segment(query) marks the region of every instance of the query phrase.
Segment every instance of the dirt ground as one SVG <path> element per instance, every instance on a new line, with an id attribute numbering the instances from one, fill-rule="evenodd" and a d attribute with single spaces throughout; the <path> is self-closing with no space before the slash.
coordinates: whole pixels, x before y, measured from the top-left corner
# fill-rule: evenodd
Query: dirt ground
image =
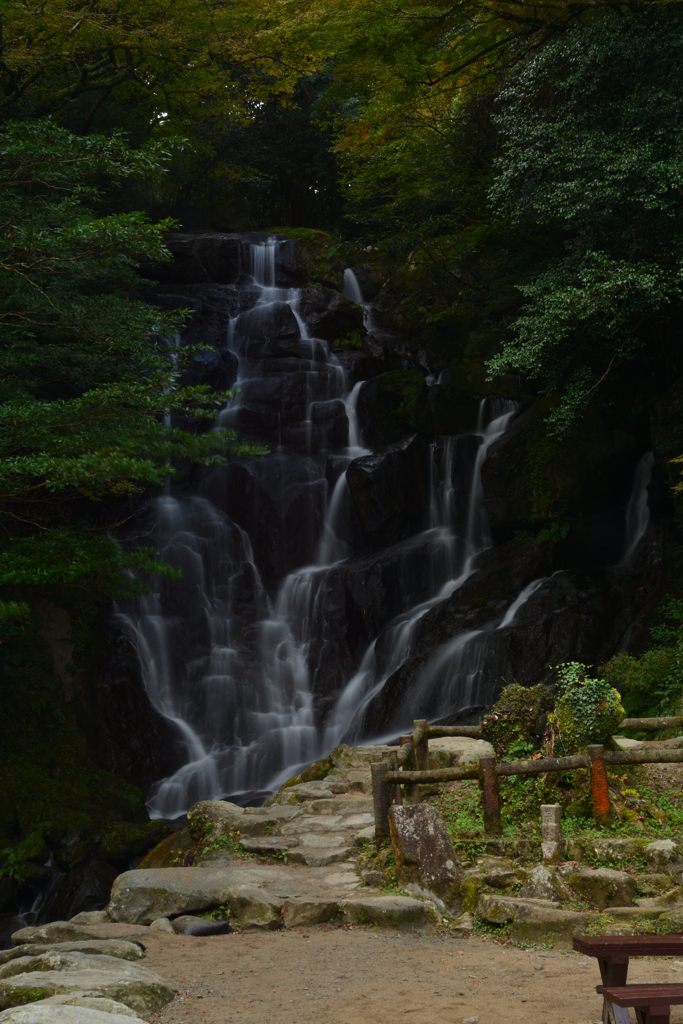
<path id="1" fill-rule="evenodd" d="M 464 1021 L 481 1024 L 586 1024 L 600 1020 L 602 1000 L 595 991 L 600 975 L 595 960 L 567 951 L 525 951 L 480 937 L 450 938 L 323 926 L 300 931 L 256 932 L 201 938 L 157 933 L 145 938 L 147 957 L 143 963 L 171 980 L 178 993 L 177 999 L 149 1019 L 155 1024 L 282 1024 L 389 1024 L 404 1018 L 412 1024 L 460 1024 Z M 683 962 L 665 958 L 633 959 L 628 982 L 683 981 Z M 683 1007 L 673 1009 L 672 1021 L 683 1022 Z"/>

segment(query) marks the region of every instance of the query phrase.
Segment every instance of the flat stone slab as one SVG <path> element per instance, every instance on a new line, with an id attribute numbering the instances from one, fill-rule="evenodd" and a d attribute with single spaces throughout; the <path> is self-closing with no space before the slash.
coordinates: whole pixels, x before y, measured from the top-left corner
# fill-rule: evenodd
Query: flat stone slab
<path id="1" fill-rule="evenodd" d="M 360 885 L 360 880 L 354 873 L 350 872 L 343 873 L 338 872 L 333 874 L 326 876 L 324 880 L 324 885 L 331 887 L 341 886 L 346 889 L 355 888 Z"/>
<path id="2" fill-rule="evenodd" d="M 270 854 L 287 851 L 293 847 L 299 845 L 299 839 L 296 837 L 259 837 L 245 838 L 241 840 L 240 844 L 245 851 L 266 854 Z"/>
<path id="3" fill-rule="evenodd" d="M 300 841 L 302 846 L 318 849 L 330 849 L 342 847 L 346 844 L 343 836 L 334 834 L 303 833 L 300 837 Z"/>
<path id="4" fill-rule="evenodd" d="M 288 822 L 282 826 L 280 831 L 282 836 L 297 835 L 307 832 L 314 831 L 323 831 L 330 830 L 339 823 L 345 820 L 341 815 L 318 815 L 316 816 L 306 816 L 292 822 Z"/>
<path id="5" fill-rule="evenodd" d="M 346 814 L 373 813 L 373 802 L 371 798 L 365 797 L 351 798 L 353 797 L 343 797 L 345 798 L 321 799 L 312 800 L 308 806 L 308 811 L 317 814 L 329 815 L 338 814 Z"/>
<path id="6" fill-rule="evenodd" d="M 41 944 L 45 945 L 60 942 L 93 939 L 97 937 L 96 933 L 91 928 L 66 921 L 54 921 L 40 926 L 28 926 L 20 929 L 12 934 L 12 942 L 16 945 L 28 943 Z"/>
<path id="7" fill-rule="evenodd" d="M 560 908 L 560 903 L 551 900 L 502 896 L 490 894 L 482 894 L 479 898 L 477 905 L 477 916 L 491 924 L 504 924 L 514 920 L 520 908 L 529 906 L 555 910 Z"/>
<path id="8" fill-rule="evenodd" d="M 342 904 L 345 922 L 356 925 L 373 925 L 385 928 L 393 928 L 405 931 L 420 931 L 432 928 L 438 921 L 434 908 L 429 903 L 408 897 L 396 896 L 353 897 Z"/>
<path id="9" fill-rule="evenodd" d="M 343 817 L 338 824 L 330 827 L 330 831 L 353 830 L 362 829 L 372 825 L 374 829 L 374 815 L 370 813 L 358 813 Z"/>
<path id="10" fill-rule="evenodd" d="M 335 900 L 326 900 L 322 898 L 301 897 L 285 899 L 283 907 L 283 923 L 285 928 L 307 927 L 337 920 L 340 916 L 342 911 L 341 904 Z"/>
<path id="11" fill-rule="evenodd" d="M 289 852 L 289 859 L 294 863 L 305 864 L 310 867 L 323 867 L 337 863 L 343 862 L 353 856 L 354 852 L 353 848 L 348 846 L 335 849 L 313 848 L 298 847 Z"/>
<path id="12" fill-rule="evenodd" d="M 0 1024 L 130 1024 L 131 1016 L 110 1012 L 105 1012 L 95 1009 L 91 1006 L 61 1005 L 54 1005 L 48 1000 L 26 1006 L 15 1007 L 0 1013 Z"/>
<path id="13" fill-rule="evenodd" d="M 0 950 L 0 965 L 20 957 L 35 956 L 50 952 L 76 952 L 89 955 L 104 955 L 116 958 L 133 961 L 141 959 L 145 954 L 141 944 L 121 939 L 91 939 L 79 941 L 63 942 L 46 945 L 27 943 L 8 950 Z"/>

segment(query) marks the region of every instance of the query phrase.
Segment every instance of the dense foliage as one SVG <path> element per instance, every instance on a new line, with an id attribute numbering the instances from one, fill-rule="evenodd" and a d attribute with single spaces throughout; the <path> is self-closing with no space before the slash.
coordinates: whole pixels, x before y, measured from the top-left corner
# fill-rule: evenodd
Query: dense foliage
<path id="1" fill-rule="evenodd" d="M 124 552 L 110 533 L 128 515 L 121 502 L 178 473 L 186 461 L 212 463 L 240 449 L 230 432 L 191 433 L 172 425 L 172 414 L 213 418 L 220 398 L 203 387 L 179 388 L 175 381 L 191 350 L 178 351 L 172 340 L 182 323 L 182 315 L 166 315 L 141 300 L 145 282 L 136 271 L 139 263 L 158 264 L 168 258 L 162 239 L 168 222 L 153 224 L 141 213 L 101 215 L 104 186 L 111 188 L 135 175 L 160 173 L 164 153 L 158 145 L 131 152 L 120 137 L 76 136 L 47 119 L 33 122 L 8 122 L 0 133 L 0 519 L 0 584 L 7 588 L 58 583 L 85 586 L 109 595 L 131 583 L 130 574 L 163 568 L 147 548 Z M 4 604 L 4 614 L 15 618 L 22 613 L 22 602 Z"/>

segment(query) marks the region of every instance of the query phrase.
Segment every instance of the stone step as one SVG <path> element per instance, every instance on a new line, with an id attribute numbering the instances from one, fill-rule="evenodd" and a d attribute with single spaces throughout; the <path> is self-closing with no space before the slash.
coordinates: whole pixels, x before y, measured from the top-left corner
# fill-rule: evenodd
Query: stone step
<path id="1" fill-rule="evenodd" d="M 295 864 L 305 864 L 310 867 L 323 867 L 355 858 L 356 850 L 350 846 L 344 846 L 332 849 L 328 848 L 298 846 L 287 852 L 288 860 Z"/>
<path id="2" fill-rule="evenodd" d="M 313 800 L 308 804 L 306 809 L 307 813 L 324 815 L 373 813 L 373 798 L 344 796 L 340 797 Z"/>

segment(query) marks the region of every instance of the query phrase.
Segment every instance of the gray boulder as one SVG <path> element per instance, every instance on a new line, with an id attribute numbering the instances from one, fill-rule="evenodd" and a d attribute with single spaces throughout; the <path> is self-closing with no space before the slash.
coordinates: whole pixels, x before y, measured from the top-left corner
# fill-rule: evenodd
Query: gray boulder
<path id="1" fill-rule="evenodd" d="M 244 808 L 227 801 L 201 801 L 190 809 L 187 814 L 189 831 L 195 842 L 200 842 L 204 839 L 214 838 L 231 831 L 239 830 L 241 835 L 265 835 L 279 822 L 275 817 L 266 814 L 258 815 L 247 815 Z"/>
<path id="2" fill-rule="evenodd" d="M 78 941 L 57 943 L 46 945 L 31 943 L 26 943 L 12 949 L 0 951 L 0 965 L 21 957 L 38 956 L 51 952 L 74 952 L 93 956 L 104 955 L 115 958 L 133 961 L 141 959 L 145 954 L 142 944 L 121 939 L 93 939 Z"/>
<path id="3" fill-rule="evenodd" d="M 569 898 L 569 894 L 564 886 L 553 870 L 545 865 L 538 865 L 529 874 L 525 883 L 520 892 L 520 897 L 527 898 L 546 899 L 555 901 Z"/>
<path id="4" fill-rule="evenodd" d="M 644 846 L 643 851 L 649 870 L 653 872 L 672 873 L 681 871 L 683 867 L 683 855 L 677 843 L 670 839 L 664 839 L 651 842 Z"/>
<path id="5" fill-rule="evenodd" d="M 430 805 L 421 803 L 407 806 L 392 805 L 389 810 L 389 820 L 391 839 L 395 860 L 397 877 L 400 884 L 418 884 L 441 899 L 449 906 L 457 905 L 461 909 L 460 884 L 463 874 L 442 817 L 436 809 Z"/>
<path id="6" fill-rule="evenodd" d="M 130 1018 L 127 1014 L 110 1012 L 83 1005 L 55 1005 L 49 1000 L 45 1000 L 26 1006 L 17 1006 L 0 1013 L 0 1024 L 130 1024 Z M 102 1003 L 110 1000 L 96 1000 Z M 95 1003 L 96 999 L 88 1002 Z"/>
<path id="7" fill-rule="evenodd" d="M 150 925 L 150 931 L 155 931 L 173 934 L 174 930 L 170 920 L 164 916 L 153 921 Z"/>
<path id="8" fill-rule="evenodd" d="M 213 910 L 221 906 L 229 906 L 232 921 L 240 928 L 279 927 L 280 902 L 262 890 L 245 885 L 244 874 L 225 869 L 199 868 L 184 868 L 140 869 L 123 873 L 115 880 L 108 912 L 112 920 L 133 923 L 150 923 L 162 917 L 171 918 Z"/>

